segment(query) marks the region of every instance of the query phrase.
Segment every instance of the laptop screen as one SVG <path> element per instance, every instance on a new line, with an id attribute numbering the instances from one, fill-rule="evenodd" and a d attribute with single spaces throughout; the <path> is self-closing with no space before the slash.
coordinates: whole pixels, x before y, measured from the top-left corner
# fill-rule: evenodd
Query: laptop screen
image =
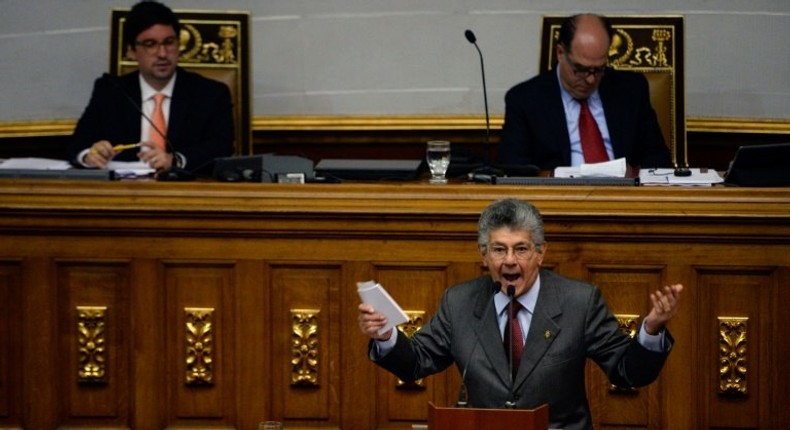
<path id="1" fill-rule="evenodd" d="M 750 145 L 739 147 L 725 177 L 725 184 L 746 187 L 790 186 L 790 143 L 780 143 L 778 144 Z"/>

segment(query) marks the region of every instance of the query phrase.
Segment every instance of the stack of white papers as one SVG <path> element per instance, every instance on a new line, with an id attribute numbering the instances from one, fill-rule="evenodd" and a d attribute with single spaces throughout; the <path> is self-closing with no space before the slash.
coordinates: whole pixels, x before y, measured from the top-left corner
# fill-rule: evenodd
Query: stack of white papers
<path id="1" fill-rule="evenodd" d="M 587 164 L 583 164 L 579 166 L 561 166 L 554 169 L 554 177 L 561 178 L 582 178 L 605 177 L 611 177 L 622 178 L 626 177 L 627 170 L 627 166 L 625 158 L 620 158 L 606 162 Z"/>
<path id="2" fill-rule="evenodd" d="M 382 335 L 388 332 L 392 328 L 408 321 L 408 317 L 397 303 L 378 282 L 372 281 L 357 282 L 358 293 L 362 302 L 366 304 L 372 305 L 375 310 L 387 317 L 388 323 L 377 332 Z"/>
<path id="3" fill-rule="evenodd" d="M 656 169 L 642 169 L 639 173 L 640 184 L 648 186 L 711 186 L 714 184 L 722 183 L 724 180 L 714 169 L 690 168 L 692 175 L 683 177 L 674 175 L 674 169 L 670 168 L 658 168 Z"/>
<path id="4" fill-rule="evenodd" d="M 11 158 L 0 162 L 0 169 L 22 169 L 45 170 L 66 170 L 72 167 L 69 162 L 63 160 L 43 158 L 29 157 L 27 158 Z"/>

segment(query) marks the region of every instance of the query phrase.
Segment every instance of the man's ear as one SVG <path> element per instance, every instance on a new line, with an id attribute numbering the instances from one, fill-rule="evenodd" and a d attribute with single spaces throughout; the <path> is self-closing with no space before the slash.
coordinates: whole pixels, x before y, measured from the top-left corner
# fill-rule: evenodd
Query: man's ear
<path id="1" fill-rule="evenodd" d="M 132 44 L 127 44 L 126 47 L 126 52 L 125 54 L 127 59 L 136 61 L 136 52 Z"/>

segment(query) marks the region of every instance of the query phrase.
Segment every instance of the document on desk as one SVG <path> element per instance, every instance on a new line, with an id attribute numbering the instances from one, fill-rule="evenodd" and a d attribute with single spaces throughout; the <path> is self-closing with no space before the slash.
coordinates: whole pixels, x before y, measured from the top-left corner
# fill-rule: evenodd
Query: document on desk
<path id="1" fill-rule="evenodd" d="M 694 168 L 690 168 L 691 176 L 675 176 L 673 168 L 657 168 L 655 169 L 642 169 L 639 174 L 640 184 L 647 186 L 686 186 L 709 187 L 715 184 L 721 183 L 725 180 L 714 169 Z"/>
<path id="2" fill-rule="evenodd" d="M 72 168 L 69 162 L 64 160 L 32 157 L 28 157 L 26 158 L 12 158 L 0 161 L 0 169 L 21 169 L 44 170 L 66 170 Z"/>
<path id="3" fill-rule="evenodd" d="M 583 178 L 606 177 L 611 177 L 622 178 L 626 177 L 627 171 L 627 166 L 625 158 L 619 158 L 607 162 L 584 164 L 577 166 L 560 166 L 554 169 L 554 177 L 561 178 Z"/>
<path id="4" fill-rule="evenodd" d="M 147 176 L 155 172 L 155 169 L 151 168 L 148 163 L 141 161 L 124 162 L 122 161 L 109 161 L 107 168 L 109 170 L 114 170 L 119 177 L 127 178 L 132 177 L 142 177 Z"/>
<path id="5" fill-rule="evenodd" d="M 372 280 L 357 283 L 358 293 L 362 302 L 363 303 L 372 305 L 375 310 L 387 317 L 388 323 L 377 332 L 381 335 L 393 328 L 408 321 L 408 317 L 398 304 L 378 282 Z"/>

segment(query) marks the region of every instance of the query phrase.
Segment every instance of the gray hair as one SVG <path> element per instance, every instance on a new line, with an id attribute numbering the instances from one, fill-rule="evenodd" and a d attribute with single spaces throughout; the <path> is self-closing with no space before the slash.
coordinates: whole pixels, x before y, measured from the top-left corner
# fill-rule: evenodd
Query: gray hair
<path id="1" fill-rule="evenodd" d="M 542 218 L 538 209 L 533 205 L 525 201 L 513 198 L 509 198 L 496 201 L 484 209 L 479 219 L 478 226 L 478 245 L 484 253 L 488 244 L 490 231 L 505 227 L 515 230 L 525 230 L 529 232 L 536 250 L 541 250 L 544 243 L 544 230 Z"/>

